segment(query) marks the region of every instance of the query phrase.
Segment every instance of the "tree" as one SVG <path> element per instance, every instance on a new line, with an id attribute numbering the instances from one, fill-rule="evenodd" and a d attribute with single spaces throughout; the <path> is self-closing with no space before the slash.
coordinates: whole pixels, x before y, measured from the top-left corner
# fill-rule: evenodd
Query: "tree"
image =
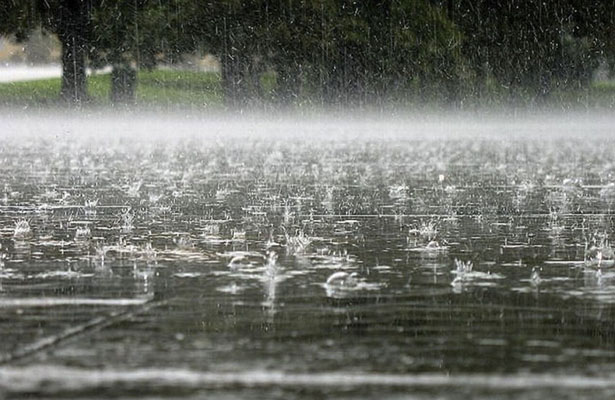
<path id="1" fill-rule="evenodd" d="M 3 23 L 0 27 L 0 33 L 7 34 L 15 34 L 18 40 L 23 40 L 37 27 L 41 26 L 48 31 L 56 34 L 62 46 L 62 74 L 61 97 L 71 103 L 80 103 L 87 99 L 86 61 L 91 30 L 91 15 L 92 9 L 99 0 L 8 0 L 1 3 L 0 8 L 0 13 Z"/>
<path id="2" fill-rule="evenodd" d="M 93 0 L 60 0 L 55 11 L 50 1 L 43 1 L 41 10 L 47 16 L 46 20 L 50 22 L 48 28 L 56 32 L 62 45 L 62 76 L 61 97 L 72 103 L 82 103 L 87 97 L 86 62 L 88 50 L 88 41 L 90 37 L 90 19 Z"/>
<path id="3" fill-rule="evenodd" d="M 395 98 L 401 99 L 416 95 L 425 96 L 437 82 L 446 82 L 446 97 L 454 97 L 453 82 L 461 79 L 461 71 L 465 65 L 461 53 L 456 50 L 460 36 L 456 27 L 447 17 L 444 9 L 425 0 L 379 0 L 351 1 L 314 0 L 310 1 L 282 2 L 280 16 L 290 15 L 276 22 L 270 54 L 274 55 L 274 65 L 283 85 L 289 80 L 292 84 L 291 93 L 300 89 L 297 81 L 285 76 L 284 71 L 295 69 L 291 74 L 299 74 L 307 78 L 302 81 L 317 82 L 317 92 L 323 104 L 363 104 L 384 103 Z M 290 8 L 294 9 L 284 12 L 284 8 Z"/>
<path id="4" fill-rule="evenodd" d="M 200 23 L 193 17 L 198 14 L 199 2 L 191 0 L 156 1 L 146 0 L 108 0 L 93 12 L 93 39 L 91 43 L 92 50 L 90 54 L 94 67 L 112 66 L 111 101 L 118 103 L 134 103 L 137 76 L 136 69 L 151 69 L 161 62 L 173 63 L 179 61 L 184 54 L 195 51 L 198 47 L 196 31 Z"/>
<path id="5" fill-rule="evenodd" d="M 374 101 L 384 102 L 386 98 L 407 96 L 409 91 L 425 94 L 436 79 L 444 79 L 451 83 L 461 77 L 462 54 L 454 49 L 459 39 L 458 30 L 446 16 L 445 9 L 426 0 L 367 0 L 363 1 L 343 0 L 222 0 L 203 4 L 196 19 L 201 23 L 189 34 L 200 38 L 200 43 L 220 58 L 222 66 L 222 80 L 227 104 L 232 107 L 241 107 L 246 99 L 262 97 L 260 80 L 264 72 L 269 71 L 275 75 L 274 95 L 279 105 L 288 105 L 300 101 L 318 101 L 324 104 L 367 104 Z"/>
<path id="6" fill-rule="evenodd" d="M 279 105 L 290 105 L 300 101 L 314 101 L 323 104 L 384 104 L 390 101 L 417 98 L 423 101 L 438 100 L 459 103 L 467 92 L 506 91 L 511 99 L 540 99 L 557 90 L 588 86 L 593 69 L 603 59 L 615 66 L 615 54 L 612 0 L 588 2 L 581 0 L 510 0 L 498 2 L 483 0 L 228 0 L 207 1 L 186 0 L 5 0 L 0 3 L 0 33 L 14 34 L 21 40 L 38 26 L 58 35 L 62 45 L 62 97 L 77 104 L 86 98 L 86 57 L 95 67 L 113 65 L 111 93 L 114 101 L 133 102 L 137 68 L 151 68 L 161 62 L 177 63 L 185 54 L 198 51 L 216 54 L 221 62 L 221 79 L 226 103 L 229 107 L 242 108 L 254 100 L 263 101 L 263 76 L 274 76 L 273 93 Z"/>
<path id="7" fill-rule="evenodd" d="M 599 24 L 599 7 L 608 2 L 586 2 L 579 0 L 560 0 L 547 2 L 536 0 L 511 0 L 503 2 L 496 2 L 485 0 L 462 0 L 457 3 L 454 20 L 466 37 L 462 50 L 472 62 L 482 81 L 495 80 L 498 86 L 505 88 L 510 94 L 511 99 L 543 99 L 557 89 L 568 89 L 587 86 L 599 61 L 601 51 L 598 39 L 604 29 L 612 24 Z"/>

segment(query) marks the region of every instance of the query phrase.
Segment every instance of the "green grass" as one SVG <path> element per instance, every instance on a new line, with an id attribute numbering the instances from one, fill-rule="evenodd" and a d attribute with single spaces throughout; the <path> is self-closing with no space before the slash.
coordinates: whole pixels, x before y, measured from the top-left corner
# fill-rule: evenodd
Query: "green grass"
<path id="1" fill-rule="evenodd" d="M 61 84 L 60 79 L 44 79 L 40 80 L 24 82 L 4 83 L 0 84 L 0 101 L 2 104 L 22 106 L 31 105 L 51 105 L 57 102 Z"/>
<path id="2" fill-rule="evenodd" d="M 205 107 L 212 106 L 221 106 L 223 102 L 222 89 L 219 74 L 214 73 L 187 71 L 165 70 L 153 70 L 153 71 L 140 73 L 138 79 L 138 85 L 136 93 L 137 102 L 144 105 L 181 106 Z"/>
<path id="3" fill-rule="evenodd" d="M 148 109 L 221 109 L 223 105 L 223 92 L 219 73 L 158 69 L 150 71 L 139 71 L 136 92 L 136 106 Z M 45 108 L 62 107 L 63 103 L 59 96 L 61 80 L 58 78 L 24 82 L 0 83 L 0 106 Z M 615 82 L 600 82 L 584 89 L 553 92 L 542 106 L 567 109 L 584 108 L 611 109 L 615 108 Z M 88 77 L 88 91 L 90 99 L 88 106 L 97 107 L 110 106 L 110 74 L 101 74 Z M 507 107 L 507 95 L 496 90 L 486 90 L 489 92 L 475 103 L 469 98 L 465 106 Z M 275 74 L 267 73 L 262 76 L 260 81 L 264 102 L 274 102 Z M 407 100 L 401 102 L 410 108 L 416 108 L 422 105 L 410 95 Z M 437 100 L 432 104 L 437 107 Z M 309 100 L 305 104 L 312 105 Z M 531 99 L 526 99 L 531 105 Z"/>
<path id="4" fill-rule="evenodd" d="M 139 71 L 136 92 L 136 100 L 138 105 L 157 107 L 220 107 L 222 103 L 222 92 L 219 74 L 206 72 L 166 70 Z M 9 106 L 28 107 L 42 107 L 62 105 L 59 95 L 61 82 L 59 78 L 0 84 L 0 104 Z M 111 105 L 109 98 L 110 90 L 110 74 L 88 76 L 88 94 L 90 98 L 89 104 L 93 106 L 106 106 Z"/>

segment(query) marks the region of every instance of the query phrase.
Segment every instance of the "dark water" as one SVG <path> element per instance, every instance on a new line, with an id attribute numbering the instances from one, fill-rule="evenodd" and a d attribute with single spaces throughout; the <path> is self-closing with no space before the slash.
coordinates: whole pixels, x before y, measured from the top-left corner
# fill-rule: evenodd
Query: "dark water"
<path id="1" fill-rule="evenodd" d="M 615 276 L 610 245 L 615 197 L 614 145 L 599 139 L 413 139 L 235 139 L 133 140 L 126 138 L 102 140 L 46 137 L 4 139 L 0 148 L 0 236 L 3 265 L 0 270 L 0 397 L 107 398 L 111 397 L 314 398 L 501 398 L 611 398 L 615 390 Z"/>

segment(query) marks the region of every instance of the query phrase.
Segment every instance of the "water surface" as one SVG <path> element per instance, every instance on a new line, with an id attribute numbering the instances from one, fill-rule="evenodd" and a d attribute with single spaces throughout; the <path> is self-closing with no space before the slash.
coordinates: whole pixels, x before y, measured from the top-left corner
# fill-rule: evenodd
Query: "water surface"
<path id="1" fill-rule="evenodd" d="M 244 398 L 385 397 L 440 398 L 609 398 L 613 391 L 615 274 L 607 252 L 612 233 L 615 174 L 608 124 L 599 123 L 588 139 L 580 124 L 520 125 L 513 136 L 515 124 L 459 124 L 459 135 L 444 133 L 455 126 L 428 123 L 382 124 L 264 124 L 179 121 L 175 133 L 169 121 L 154 121 L 140 127 L 125 120 L 105 124 L 97 119 L 50 123 L 13 119 L 0 145 L 0 238 L 2 258 L 0 277 L 0 393 L 10 396 L 109 398 L 134 396 Z M 602 249 L 603 259 L 597 261 L 590 247 Z"/>

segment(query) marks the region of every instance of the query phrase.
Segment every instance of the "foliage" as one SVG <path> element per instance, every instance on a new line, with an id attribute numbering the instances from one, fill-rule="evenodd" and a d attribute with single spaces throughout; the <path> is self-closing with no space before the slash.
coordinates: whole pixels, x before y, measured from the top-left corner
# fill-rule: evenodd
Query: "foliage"
<path id="1" fill-rule="evenodd" d="M 494 2 L 486 0 L 463 0 L 457 3 L 453 20 L 467 36 L 463 43 L 463 51 L 482 80 L 492 77 L 513 96 L 523 97 L 525 92 L 538 98 L 545 97 L 560 88 L 576 88 L 588 85 L 593 71 L 603 55 L 604 44 L 602 26 L 596 24 L 600 10 L 609 7 L 605 1 L 585 2 L 574 0 L 541 1 L 535 0 L 511 0 L 503 2 Z"/>
<path id="2" fill-rule="evenodd" d="M 615 19 L 611 1 L 556 0 L 548 2 L 536 0 L 510 0 L 499 2 L 487 0 L 231 0 L 206 1 L 185 0 L 7 0 L 0 3 L 0 32 L 14 34 L 21 39 L 38 26 L 58 35 L 63 43 L 65 64 L 81 60 L 82 54 L 74 54 L 74 39 L 79 38 L 92 66 L 113 65 L 119 74 L 117 81 L 132 85 L 130 68 L 152 68 L 160 63 L 171 64 L 181 61 L 186 54 L 215 54 L 221 62 L 221 83 L 226 103 L 232 107 L 271 100 L 281 105 L 304 104 L 386 104 L 390 102 L 417 101 L 462 104 L 466 99 L 504 97 L 510 101 L 539 102 L 563 91 L 576 91 L 589 86 L 593 72 L 600 63 L 615 64 Z M 80 75 L 72 78 L 70 68 L 65 68 L 65 75 L 72 79 L 85 79 Z"/>

